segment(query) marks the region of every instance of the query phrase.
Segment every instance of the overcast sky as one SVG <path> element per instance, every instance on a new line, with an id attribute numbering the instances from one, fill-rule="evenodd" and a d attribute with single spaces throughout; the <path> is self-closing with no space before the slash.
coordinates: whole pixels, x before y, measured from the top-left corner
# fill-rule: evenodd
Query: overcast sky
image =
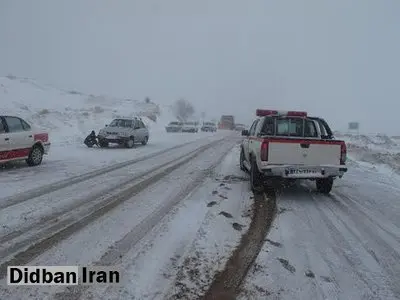
<path id="1" fill-rule="evenodd" d="M 256 108 L 291 109 L 306 110 L 315 115 L 323 116 L 337 129 L 346 129 L 348 121 L 360 121 L 362 131 L 375 132 L 400 133 L 399 120 L 400 94 L 400 0 L 274 0 L 197 0 L 112 0 L 0 0 L 0 73 L 32 78 L 64 88 L 76 89 L 83 92 L 141 99 L 147 96 L 160 103 L 169 103 L 182 96 L 193 102 L 198 111 L 206 111 L 209 116 L 217 117 L 221 114 L 235 114 L 242 122 L 251 122 Z"/>

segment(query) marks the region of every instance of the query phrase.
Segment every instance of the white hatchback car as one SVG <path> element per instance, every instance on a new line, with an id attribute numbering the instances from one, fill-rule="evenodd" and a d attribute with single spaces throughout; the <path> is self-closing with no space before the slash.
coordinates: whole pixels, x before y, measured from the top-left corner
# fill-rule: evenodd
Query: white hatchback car
<path id="1" fill-rule="evenodd" d="M 120 145 L 124 145 L 128 148 L 133 148 L 135 143 L 141 143 L 142 145 L 146 145 L 149 139 L 149 130 L 143 122 L 141 118 L 121 118 L 119 119 L 115 119 L 108 125 L 99 131 L 98 138 L 100 147 L 107 147 L 111 143 L 115 143 Z"/>
<path id="2" fill-rule="evenodd" d="M 197 133 L 199 130 L 198 122 L 194 121 L 183 122 L 182 132 L 186 132 Z"/>
<path id="3" fill-rule="evenodd" d="M 25 160 L 29 166 L 34 166 L 42 164 L 43 155 L 48 153 L 50 148 L 49 133 L 42 130 L 34 129 L 24 120 L 15 116 L 0 116 L 0 163 L 6 163 L 12 161 Z"/>

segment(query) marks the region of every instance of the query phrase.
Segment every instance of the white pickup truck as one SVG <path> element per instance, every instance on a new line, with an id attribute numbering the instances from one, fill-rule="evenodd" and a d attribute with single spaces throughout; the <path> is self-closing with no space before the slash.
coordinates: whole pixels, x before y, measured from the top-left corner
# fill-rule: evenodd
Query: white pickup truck
<path id="1" fill-rule="evenodd" d="M 291 180 L 304 179 L 315 180 L 318 192 L 329 194 L 332 188 L 334 179 L 338 177 L 341 178 L 347 170 L 346 163 L 347 148 L 344 141 L 335 139 L 329 126 L 324 119 L 316 117 L 309 117 L 306 112 L 266 110 L 257 109 L 256 113 L 257 117 L 249 130 L 243 130 L 241 135 L 246 136 L 241 145 L 240 160 L 240 168 L 250 173 L 250 181 L 253 192 L 259 193 L 263 191 L 266 186 L 273 183 L 273 179 L 286 179 Z"/>

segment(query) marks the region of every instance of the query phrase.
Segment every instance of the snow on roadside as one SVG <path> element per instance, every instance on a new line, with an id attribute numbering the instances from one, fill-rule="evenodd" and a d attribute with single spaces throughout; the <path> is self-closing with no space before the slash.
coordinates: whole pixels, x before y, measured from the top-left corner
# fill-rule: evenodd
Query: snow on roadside
<path id="1" fill-rule="evenodd" d="M 225 159 L 217 171 L 213 190 L 211 192 L 212 196 L 207 205 L 210 209 L 204 220 L 201 228 L 189 251 L 189 255 L 184 258 L 172 289 L 169 289 L 167 293 L 163 295 L 163 299 L 195 299 L 206 292 L 217 272 L 221 271 L 224 267 L 232 252 L 240 242 L 241 235 L 248 230 L 251 221 L 252 209 L 251 211 L 252 199 L 252 195 L 248 187 L 247 177 L 238 167 L 239 147 L 236 147 Z M 210 190 L 208 189 L 208 195 L 210 195 Z"/>
<path id="2" fill-rule="evenodd" d="M 29 122 L 35 127 L 42 128 L 49 131 L 51 140 L 54 146 L 61 145 L 81 143 L 86 135 L 92 130 L 98 130 L 106 125 L 114 118 L 123 116 L 127 117 L 139 114 L 148 113 L 155 114 L 160 111 L 159 107 L 153 103 L 147 103 L 140 101 L 129 99 L 121 99 L 105 96 L 86 95 L 75 91 L 66 91 L 50 86 L 39 83 L 34 80 L 26 78 L 0 77 L 0 94 L 2 98 L 2 114 L 7 114 L 20 116 Z"/>
<path id="3" fill-rule="evenodd" d="M 389 168 L 393 170 L 392 171 L 400 174 L 400 145 L 399 141 L 384 134 L 367 135 L 347 134 L 337 134 L 336 137 L 342 139 L 346 142 L 348 152 L 348 156 L 352 161 L 365 162 L 377 165 L 380 170 Z"/>
<path id="4" fill-rule="evenodd" d="M 123 278 L 134 281 L 125 287 L 129 292 L 134 287 L 138 288 L 139 282 L 143 287 L 147 281 L 163 278 L 159 272 L 164 263 L 169 263 L 174 251 L 180 251 L 180 241 L 192 242 L 193 236 L 199 228 L 204 217 L 198 208 L 208 209 L 205 202 L 197 197 L 208 197 L 202 193 L 194 198 L 190 196 L 175 207 L 172 211 L 177 213 L 169 213 L 161 220 L 157 220 L 159 211 L 164 205 L 169 205 L 181 199 L 182 192 L 191 190 L 198 177 L 204 178 L 204 170 L 220 163 L 222 155 L 233 145 L 232 141 L 219 144 L 210 148 L 183 166 L 173 171 L 160 181 L 152 185 L 79 231 L 48 250 L 30 262 L 31 265 L 88 265 L 100 260 L 107 251 L 116 251 L 116 261 L 111 264 L 121 270 Z M 58 291 L 57 287 L 22 288 L 2 287 L 0 291 L 0 299 L 18 299 L 28 291 L 31 299 L 45 299 L 47 295 L 52 300 L 54 295 L 49 294 Z M 112 299 L 112 291 L 107 290 L 107 294 L 94 298 L 101 299 Z M 99 286 L 95 291 L 101 293 L 103 288 Z M 121 296 L 118 288 L 113 292 Z M 124 240 L 127 236 L 133 239 L 128 241 Z M 155 228 L 150 228 L 156 223 Z"/>
<path id="5" fill-rule="evenodd" d="M 106 294 L 108 299 L 128 298 L 133 299 L 165 299 L 173 294 L 178 293 L 185 299 L 189 299 L 191 295 L 200 295 L 211 282 L 213 275 L 222 268 L 250 223 L 250 209 L 251 203 L 248 183 L 241 178 L 242 174 L 237 165 L 239 151 L 236 147 L 232 152 L 228 154 L 221 164 L 202 186 L 194 191 L 162 222 L 154 230 L 123 258 L 121 264 L 126 270 L 126 277 L 128 281 L 122 288 L 96 289 L 89 294 L 95 298 L 101 298 Z M 182 285 L 186 285 L 191 291 L 183 295 Z M 157 195 L 161 187 L 156 187 L 153 195 Z"/>
<path id="6" fill-rule="evenodd" d="M 28 168 L 25 162 L 17 162 L 6 165 L 0 165 L 0 184 L 2 188 L 1 198 L 46 184 L 91 171 L 102 167 L 132 159 L 184 143 L 210 137 L 227 135 L 227 132 L 218 132 L 214 134 L 201 132 L 196 134 L 186 133 L 166 134 L 165 129 L 166 123 L 174 119 L 169 107 L 128 99 L 120 99 L 104 96 L 87 95 L 74 91 L 65 91 L 51 86 L 40 84 L 34 80 L 25 78 L 17 78 L 11 77 L 0 77 L 0 96 L 2 100 L 1 114 L 7 114 L 20 116 L 30 122 L 35 127 L 40 127 L 50 132 L 51 147 L 49 155 L 45 156 L 41 165 L 34 168 Z M 88 149 L 83 143 L 85 136 L 93 129 L 97 132 L 116 117 L 160 113 L 155 123 L 144 117 L 144 122 L 148 125 L 150 133 L 149 143 L 145 146 L 138 145 L 135 149 L 128 149 L 117 147 Z"/>

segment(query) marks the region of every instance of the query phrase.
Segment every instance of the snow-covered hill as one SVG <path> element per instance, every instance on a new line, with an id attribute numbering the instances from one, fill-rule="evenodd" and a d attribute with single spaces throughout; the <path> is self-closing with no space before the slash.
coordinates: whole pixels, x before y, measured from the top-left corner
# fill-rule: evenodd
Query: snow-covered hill
<path id="1" fill-rule="evenodd" d="M 128 99 L 120 99 L 106 96 L 88 95 L 83 94 L 76 91 L 66 91 L 47 85 L 39 83 L 32 79 L 9 76 L 7 77 L 0 77 L 0 92 L 1 114 L 7 114 L 20 116 L 36 126 L 50 130 L 52 141 L 58 143 L 70 143 L 81 142 L 84 137 L 92 130 L 98 130 L 114 118 L 119 117 L 127 117 L 136 115 L 143 116 L 157 117 L 156 123 L 145 117 L 143 118 L 152 132 L 164 131 L 165 123 L 174 118 L 167 107 L 161 107 L 155 103 Z"/>

